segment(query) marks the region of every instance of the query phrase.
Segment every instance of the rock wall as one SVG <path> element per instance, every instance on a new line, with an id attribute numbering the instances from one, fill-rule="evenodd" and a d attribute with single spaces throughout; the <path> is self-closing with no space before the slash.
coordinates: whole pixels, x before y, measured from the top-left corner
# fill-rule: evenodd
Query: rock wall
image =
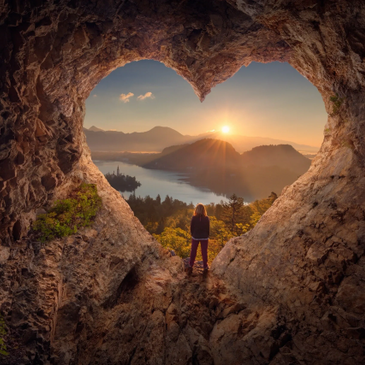
<path id="1" fill-rule="evenodd" d="M 364 362 L 364 287 L 365 209 L 364 142 L 365 6 L 361 0 L 347 1 L 199 1 L 80 1 L 53 0 L 45 2 L 3 1 L 0 11 L 0 117 L 0 307 L 9 329 L 8 340 L 11 354 L 2 362 L 10 364 L 278 364 L 358 364 Z M 122 198 L 111 188 L 91 161 L 82 130 L 86 98 L 95 85 L 112 70 L 128 62 L 146 58 L 160 60 L 186 78 L 202 101 L 212 87 L 230 77 L 242 66 L 252 62 L 287 61 L 313 83 L 321 93 L 329 115 L 322 147 L 308 172 L 286 190 L 251 232 L 229 242 L 213 264 L 212 273 L 206 278 L 199 276 L 185 277 L 181 260 L 170 256 L 145 231 Z M 103 208 L 93 228 L 67 239 L 53 241 L 43 246 L 26 236 L 38 209 L 49 206 L 55 199 L 66 196 L 81 181 L 97 183 L 103 202 Z"/>
<path id="2" fill-rule="evenodd" d="M 83 138 L 82 123 L 85 111 L 84 100 L 99 81 L 114 69 L 128 62 L 145 58 L 156 59 L 173 68 L 191 83 L 198 96 L 203 100 L 212 86 L 227 79 L 243 65 L 252 61 L 289 60 L 289 47 L 274 33 L 226 3 L 205 1 L 198 4 L 160 1 L 152 6 L 146 2 L 109 1 L 108 5 L 96 4 L 90 5 L 88 1 L 51 1 L 44 5 L 10 1 L 1 10 L 2 38 L 0 42 L 2 57 L 0 61 L 2 93 L 1 98 L 2 120 L 0 148 L 0 192 L 2 199 L 1 234 L 7 245 L 27 232 L 34 210 L 45 205 L 57 195 L 70 175 L 75 175 L 80 157 L 83 152 L 82 143 Z"/>

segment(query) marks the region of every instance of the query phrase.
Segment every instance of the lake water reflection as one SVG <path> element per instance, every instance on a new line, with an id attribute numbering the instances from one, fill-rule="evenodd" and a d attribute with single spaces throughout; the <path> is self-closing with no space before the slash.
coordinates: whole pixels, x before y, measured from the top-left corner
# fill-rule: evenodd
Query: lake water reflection
<path id="1" fill-rule="evenodd" d="M 185 202 L 189 204 L 191 201 L 194 205 L 200 202 L 204 204 L 208 204 L 212 202 L 218 203 L 222 200 L 227 202 L 227 198 L 223 196 L 219 196 L 208 190 L 203 190 L 192 186 L 180 179 L 184 177 L 184 175 L 177 173 L 158 170 L 145 169 L 141 167 L 116 161 L 93 161 L 102 173 L 112 173 L 113 171 L 116 173 L 118 165 L 121 173 L 135 177 L 141 184 L 141 186 L 135 190 L 135 195 L 138 196 L 144 197 L 148 195 L 154 199 L 159 194 L 162 200 L 164 199 L 166 195 Z M 131 193 L 126 192 L 122 194 L 127 199 Z"/>

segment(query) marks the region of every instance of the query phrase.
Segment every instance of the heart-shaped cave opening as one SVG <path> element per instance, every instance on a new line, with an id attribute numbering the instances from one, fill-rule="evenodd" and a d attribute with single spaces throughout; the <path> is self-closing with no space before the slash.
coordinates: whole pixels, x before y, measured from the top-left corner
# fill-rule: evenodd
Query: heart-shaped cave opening
<path id="1" fill-rule="evenodd" d="M 230 237 L 238 236 L 252 229 L 286 185 L 290 185 L 309 169 L 311 161 L 318 151 L 323 138 L 323 127 L 327 115 L 320 95 L 316 89 L 287 63 L 252 64 L 247 68 L 243 67 L 230 79 L 215 88 L 201 104 L 189 84 L 173 71 L 157 61 L 145 60 L 130 63 L 114 71 L 101 81 L 91 92 L 86 102 L 86 112 L 84 130 L 93 161 L 105 176 L 110 184 L 124 196 L 136 216 L 150 233 L 164 246 L 183 258 L 189 256 L 190 244 L 190 222 L 195 205 L 200 202 L 206 205 L 211 221 L 211 229 L 208 257 L 210 263 Z"/>
<path id="2" fill-rule="evenodd" d="M 9 332 L 15 340 L 6 343 L 14 348 L 8 363 L 158 363 L 231 364 L 236 362 L 261 363 L 318 362 L 363 363 L 364 223 L 364 92 L 364 4 L 359 0 L 348 6 L 345 1 L 327 2 L 301 1 L 297 2 L 189 1 L 125 1 L 91 2 L 90 1 L 8 2 L 0 9 L 1 36 L 0 83 L 1 87 L 0 164 L 0 230 L 1 310 Z M 316 86 L 322 96 L 328 116 L 323 143 L 308 172 L 287 188 L 251 231 L 228 242 L 215 260 L 206 281 L 197 276 L 188 279 L 182 270 L 181 259 L 171 256 L 152 239 L 117 192 L 112 188 L 91 160 L 82 128 L 85 112 L 85 101 L 92 89 L 113 70 L 130 62 L 143 59 L 158 60 L 173 69 L 190 83 L 198 97 L 203 100 L 212 87 L 227 80 L 243 66 L 255 62 L 286 61 Z M 102 201 L 102 207 L 92 226 L 76 235 L 42 244 L 36 243 L 26 235 L 39 209 L 49 208 L 55 200 L 68 198 L 82 182 L 95 184 Z"/>
<path id="3" fill-rule="evenodd" d="M 36 210 L 65 195 L 75 184 L 74 180 L 86 180 L 88 153 L 85 149 L 82 127 L 85 110 L 84 101 L 98 82 L 114 69 L 129 62 L 144 59 L 155 59 L 170 67 L 189 82 L 202 101 L 213 87 L 229 78 L 243 65 L 247 65 L 251 62 L 287 61 L 317 86 L 324 98 L 327 111 L 332 109 L 330 94 L 334 97 L 339 107 L 343 100 L 342 96 L 331 90 L 331 79 L 323 74 L 324 66 L 308 56 L 312 55 L 310 45 L 302 44 L 300 49 L 291 45 L 297 33 L 285 36 L 273 30 L 268 22 L 272 20 L 269 10 L 262 10 L 266 17 L 257 22 L 258 13 L 237 9 L 235 5 L 222 2 L 212 3 L 208 1 L 193 5 L 185 4 L 176 8 L 171 4 L 160 3 L 154 5 L 154 10 L 145 8 L 142 3 L 125 3 L 106 12 L 101 8 L 91 9 L 70 4 L 51 9 L 45 16 L 33 14 L 30 21 L 12 19 L 17 15 L 9 15 L 6 39 L 14 43 L 13 49 L 3 44 L 6 61 L 12 76 L 4 73 L 4 81 L 7 86 L 8 98 L 2 115 L 6 120 L 1 137 L 6 143 L 3 149 L 1 171 L 1 190 L 4 206 L 1 229 L 1 234 L 9 243 L 27 233 Z M 28 14 L 32 9 L 25 5 L 21 7 L 8 7 L 9 14 Z M 328 141 L 336 127 L 336 121 L 328 129 Z M 11 27 L 20 22 L 24 25 L 21 29 Z M 17 64 L 12 58 L 18 57 Z"/>

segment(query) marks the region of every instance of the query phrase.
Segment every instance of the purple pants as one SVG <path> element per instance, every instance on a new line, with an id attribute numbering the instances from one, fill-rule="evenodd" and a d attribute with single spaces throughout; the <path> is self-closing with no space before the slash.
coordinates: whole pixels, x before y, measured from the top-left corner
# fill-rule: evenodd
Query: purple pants
<path id="1" fill-rule="evenodd" d="M 190 267 L 193 267 L 195 261 L 197 250 L 197 248 L 199 244 L 199 241 L 201 244 L 201 250 L 203 261 L 203 267 L 206 268 L 208 267 L 207 261 L 208 261 L 207 253 L 208 243 L 208 239 L 192 239 L 192 243 L 190 257 Z"/>

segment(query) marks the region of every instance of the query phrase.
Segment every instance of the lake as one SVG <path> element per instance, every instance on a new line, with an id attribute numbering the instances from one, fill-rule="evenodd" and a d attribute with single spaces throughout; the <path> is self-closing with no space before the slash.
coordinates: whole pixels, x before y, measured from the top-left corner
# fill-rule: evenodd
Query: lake
<path id="1" fill-rule="evenodd" d="M 215 203 L 219 203 L 221 200 L 228 201 L 226 197 L 217 195 L 207 189 L 201 189 L 190 185 L 184 181 L 180 180 L 185 176 L 182 174 L 158 170 L 148 169 L 116 161 L 93 161 L 95 164 L 103 174 L 116 172 L 118 166 L 122 174 L 133 176 L 142 184 L 135 191 L 135 195 L 138 196 L 144 197 L 148 195 L 154 199 L 159 194 L 162 200 L 168 195 L 173 198 L 184 202 L 188 204 L 192 202 L 195 205 L 200 202 L 204 204 Z M 127 192 L 122 193 L 123 197 L 127 199 L 131 193 Z"/>

